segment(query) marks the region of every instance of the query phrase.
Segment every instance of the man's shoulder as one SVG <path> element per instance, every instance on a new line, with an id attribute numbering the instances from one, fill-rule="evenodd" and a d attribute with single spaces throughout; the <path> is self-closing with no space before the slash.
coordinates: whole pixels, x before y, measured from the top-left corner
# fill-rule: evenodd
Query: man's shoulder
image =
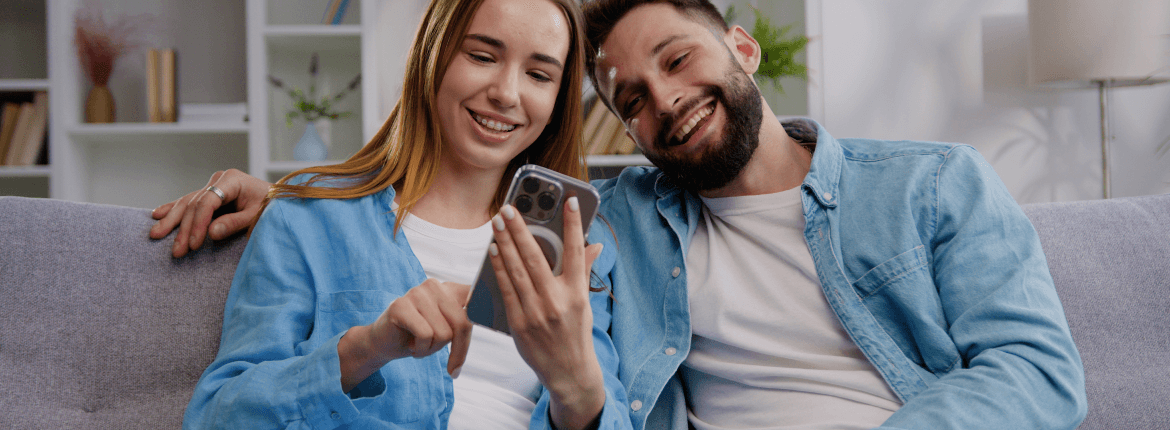
<path id="1" fill-rule="evenodd" d="M 653 193 L 655 185 L 660 175 L 660 170 L 652 166 L 630 166 L 623 169 L 620 174 L 612 178 L 596 180 L 591 181 L 592 185 L 602 194 L 613 193 Z"/>
<path id="2" fill-rule="evenodd" d="M 974 150 L 969 145 L 957 143 L 909 140 L 889 140 L 854 138 L 838 139 L 846 159 L 857 161 L 873 161 L 898 157 L 926 156 L 931 157 L 946 157 L 961 148 Z"/>

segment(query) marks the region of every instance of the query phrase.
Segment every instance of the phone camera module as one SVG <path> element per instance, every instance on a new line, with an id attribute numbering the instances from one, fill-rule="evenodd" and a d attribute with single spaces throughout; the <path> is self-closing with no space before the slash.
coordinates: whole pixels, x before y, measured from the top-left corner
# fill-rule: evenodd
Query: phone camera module
<path id="1" fill-rule="evenodd" d="M 554 195 L 550 192 L 543 192 L 538 195 L 537 200 L 537 204 L 540 209 L 546 211 L 550 210 L 554 208 L 556 204 L 556 199 Z"/>
<path id="2" fill-rule="evenodd" d="M 529 177 L 523 180 L 521 185 L 524 192 L 531 194 L 536 193 L 540 187 L 540 182 L 537 178 Z"/>
<path id="3" fill-rule="evenodd" d="M 533 201 L 531 197 L 527 195 L 521 195 L 515 199 L 515 206 L 518 211 L 524 214 L 528 213 L 532 210 L 533 206 Z"/>

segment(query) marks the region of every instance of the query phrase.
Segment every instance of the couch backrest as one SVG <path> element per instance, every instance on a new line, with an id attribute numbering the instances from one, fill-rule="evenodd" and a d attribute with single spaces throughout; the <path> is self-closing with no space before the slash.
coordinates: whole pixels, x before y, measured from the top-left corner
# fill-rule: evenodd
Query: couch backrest
<path id="1" fill-rule="evenodd" d="M 152 221 L 146 209 L 0 196 L 0 428 L 177 428 L 198 376 L 215 356 L 222 322 L 223 303 L 245 240 L 241 237 L 217 243 L 176 261 L 170 257 L 171 238 L 153 241 L 146 237 Z M 1170 428 L 1170 337 L 1170 194 L 1166 195 L 1119 199 L 1026 205 L 1024 210 L 1037 228 L 1077 346 L 1084 362 L 1090 411 L 1080 430 Z"/>
<path id="2" fill-rule="evenodd" d="M 238 260 L 246 241 L 239 237 L 215 244 L 176 261 L 170 257 L 171 238 L 155 241 L 147 237 L 153 221 L 145 209 L 0 196 L 0 398 L 0 428 L 81 428 L 142 429 L 177 428 L 198 377 L 215 356 L 221 327 L 224 301 Z"/>
<path id="3" fill-rule="evenodd" d="M 1118 199 L 1027 205 L 1023 208 L 1037 229 L 1076 344 L 1084 362 L 1089 413 L 1080 430 L 1149 429 L 1170 429 L 1170 335 L 1170 194 Z"/>

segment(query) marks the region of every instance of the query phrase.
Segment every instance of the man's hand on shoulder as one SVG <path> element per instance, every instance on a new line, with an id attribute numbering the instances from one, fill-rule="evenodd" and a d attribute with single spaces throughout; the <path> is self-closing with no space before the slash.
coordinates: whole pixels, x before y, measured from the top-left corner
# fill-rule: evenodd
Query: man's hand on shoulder
<path id="1" fill-rule="evenodd" d="M 162 205 L 152 211 L 152 217 L 158 221 L 152 226 L 149 235 L 151 239 L 162 239 L 178 227 L 172 250 L 173 257 L 179 258 L 200 247 L 206 237 L 216 240 L 222 240 L 248 227 L 258 213 L 271 184 L 236 169 L 214 172 L 206 186 L 171 202 Z M 213 221 L 212 217 L 218 208 L 235 201 L 234 212 L 221 215 Z"/>

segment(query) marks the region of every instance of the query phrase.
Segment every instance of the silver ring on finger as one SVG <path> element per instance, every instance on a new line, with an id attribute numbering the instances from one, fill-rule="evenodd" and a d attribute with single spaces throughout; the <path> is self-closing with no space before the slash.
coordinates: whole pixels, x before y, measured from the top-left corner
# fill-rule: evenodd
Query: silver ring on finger
<path id="1" fill-rule="evenodd" d="M 222 201 L 226 200 L 226 196 L 223 191 L 218 188 L 214 186 L 208 186 L 205 190 L 211 192 L 218 196 L 221 200 Z"/>

